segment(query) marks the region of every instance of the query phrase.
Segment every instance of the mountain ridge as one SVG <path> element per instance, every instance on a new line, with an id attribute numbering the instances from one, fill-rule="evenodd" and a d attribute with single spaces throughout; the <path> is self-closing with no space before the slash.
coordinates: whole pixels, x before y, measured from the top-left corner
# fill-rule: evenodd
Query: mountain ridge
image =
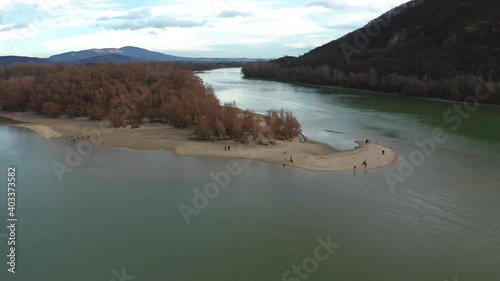
<path id="1" fill-rule="evenodd" d="M 130 46 L 126 46 L 121 48 L 108 48 L 96 49 L 98 48 L 74 51 L 53 55 L 47 58 L 52 61 L 59 62 L 68 62 L 89 59 L 95 57 L 111 55 L 120 55 L 124 56 L 138 59 L 146 61 L 171 61 L 182 60 L 183 58 L 165 54 L 158 52 L 151 51 L 141 48 Z"/>
<path id="2" fill-rule="evenodd" d="M 0 66 L 8 66 L 15 63 L 38 63 L 43 64 L 66 63 L 82 63 L 80 64 L 110 62 L 116 63 L 133 62 L 183 62 L 206 63 L 240 63 L 252 61 L 258 61 L 262 59 L 238 58 L 215 58 L 193 57 L 182 57 L 170 55 L 159 52 L 152 51 L 142 48 L 131 46 L 126 46 L 119 48 L 96 48 L 62 53 L 53 55 L 47 58 L 30 57 L 20 56 L 0 56 Z"/>

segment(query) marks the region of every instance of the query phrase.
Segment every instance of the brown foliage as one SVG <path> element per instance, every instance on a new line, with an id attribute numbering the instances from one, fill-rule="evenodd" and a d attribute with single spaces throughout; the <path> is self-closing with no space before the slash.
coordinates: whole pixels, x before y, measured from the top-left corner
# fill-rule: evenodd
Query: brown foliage
<path id="1" fill-rule="evenodd" d="M 92 105 L 87 111 L 87 116 L 93 120 L 102 120 L 106 117 L 106 113 L 104 109 L 101 106 L 97 105 Z M 75 110 L 72 111 L 72 107 L 68 107 L 67 109 L 66 107 L 65 113 L 72 117 L 75 115 L 71 112 L 77 111 Z"/>
<path id="2" fill-rule="evenodd" d="M 279 110 L 272 109 L 268 111 L 268 113 L 266 116 L 266 121 L 269 127 L 275 138 L 280 139 L 292 139 L 296 136 L 300 134 L 301 130 L 301 126 L 297 119 L 292 115 L 291 111 L 287 111 L 283 109 Z"/>
<path id="3" fill-rule="evenodd" d="M 61 110 L 61 106 L 59 103 L 53 102 L 44 102 L 42 106 L 42 113 L 50 117 L 56 117 L 60 114 Z"/>
<path id="4" fill-rule="evenodd" d="M 209 139 L 213 138 L 215 133 L 212 126 L 209 121 L 208 117 L 204 116 L 201 116 L 198 121 L 196 125 L 193 128 L 195 134 L 201 139 Z"/>
<path id="5" fill-rule="evenodd" d="M 131 125 L 136 128 L 147 118 L 150 122 L 161 121 L 178 128 L 193 128 L 200 139 L 233 139 L 246 142 L 252 135 L 254 140 L 259 135 L 254 113 L 248 111 L 242 112 L 234 102 L 221 106 L 211 86 L 204 84 L 202 80 L 191 71 L 180 69 L 165 63 L 130 63 L 118 65 L 111 63 L 80 65 L 60 64 L 51 66 L 30 64 L 14 65 L 0 71 L 0 106 L 7 111 L 34 111 L 49 116 L 88 117 L 95 120 L 109 119 L 115 127 Z M 296 132 L 290 127 L 301 128 L 292 122 L 294 118 L 290 119 L 291 113 L 283 112 L 280 120 L 283 124 L 277 131 L 281 137 L 290 138 Z"/>
<path id="6" fill-rule="evenodd" d="M 113 125 L 113 126 L 117 128 L 125 126 L 124 125 L 124 121 L 122 115 L 116 113 L 112 113 L 108 115 L 109 122 L 110 121 Z"/>

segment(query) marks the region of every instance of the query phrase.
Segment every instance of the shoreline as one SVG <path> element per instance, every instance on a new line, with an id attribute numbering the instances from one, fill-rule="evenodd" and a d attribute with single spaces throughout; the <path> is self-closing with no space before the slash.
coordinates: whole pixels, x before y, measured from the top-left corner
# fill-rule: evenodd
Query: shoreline
<path id="1" fill-rule="evenodd" d="M 393 97 L 410 98 L 418 100 L 431 101 L 444 103 L 457 104 L 467 104 L 467 101 L 457 101 L 448 99 L 429 97 L 409 96 L 403 95 L 393 92 L 385 92 L 365 89 L 349 88 L 340 86 L 330 85 L 324 85 L 301 82 L 285 81 L 275 79 L 265 78 L 260 78 L 244 77 L 243 75 L 243 79 L 269 81 L 283 83 L 300 86 L 321 88 L 354 91 L 362 93 L 362 92 L 376 94 L 389 96 Z M 500 104 L 492 104 L 479 102 L 479 105 L 487 107 L 500 108 Z"/>
<path id="2" fill-rule="evenodd" d="M 101 146 L 134 150 L 161 151 L 169 151 L 177 155 L 197 157 L 255 160 L 318 172 L 352 172 L 355 165 L 358 171 L 366 170 L 361 163 L 366 159 L 368 163 L 368 170 L 380 169 L 393 165 L 397 159 L 397 155 L 393 149 L 376 144 L 366 144 L 362 141 L 356 141 L 359 147 L 345 151 L 339 151 L 328 145 L 308 140 L 307 143 L 301 143 L 298 137 L 292 141 L 277 141 L 276 145 L 243 144 L 232 141 L 201 141 L 196 139 L 190 130 L 173 128 L 169 125 L 157 124 L 145 124 L 136 129 L 126 128 L 109 128 L 102 125 L 102 121 L 90 121 L 84 118 L 69 119 L 59 118 L 50 118 L 30 113 L 1 113 L 0 124 L 8 125 L 30 129 L 47 139 L 66 139 L 69 145 L 77 145 L 69 138 L 78 136 L 82 139 L 76 141 L 88 141 L 97 146 Z M 230 152 L 224 149 L 228 146 L 232 146 Z M 290 163 L 290 156 L 295 160 Z M 381 151 L 385 149 L 385 156 Z"/>

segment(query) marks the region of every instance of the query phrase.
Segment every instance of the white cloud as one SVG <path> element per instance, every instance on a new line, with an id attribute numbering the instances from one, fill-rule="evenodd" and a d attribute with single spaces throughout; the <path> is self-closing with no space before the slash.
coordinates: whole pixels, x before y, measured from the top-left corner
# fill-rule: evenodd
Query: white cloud
<path id="1" fill-rule="evenodd" d="M 302 49 L 308 46 L 307 45 L 306 43 L 286 43 L 285 46 L 290 48 L 297 49 Z"/>

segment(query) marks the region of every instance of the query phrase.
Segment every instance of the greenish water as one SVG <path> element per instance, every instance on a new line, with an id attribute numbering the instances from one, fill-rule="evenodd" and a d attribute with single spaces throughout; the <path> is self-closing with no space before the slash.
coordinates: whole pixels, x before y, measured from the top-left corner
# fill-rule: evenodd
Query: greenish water
<path id="1" fill-rule="evenodd" d="M 456 131 L 442 116 L 453 104 L 344 90 L 307 87 L 273 82 L 241 79 L 238 69 L 224 69 L 199 74 L 207 82 L 212 84 L 222 102 L 235 100 L 239 106 L 261 112 L 273 107 L 288 107 L 297 115 L 308 138 L 328 143 L 340 149 L 353 148 L 353 140 L 370 138 L 395 149 L 400 157 L 406 159 L 418 148 L 414 141 L 428 139 L 435 127 L 443 129 L 448 137 L 406 180 L 391 188 L 386 179 L 386 173 L 398 174 L 399 163 L 385 170 L 336 174 L 311 172 L 253 161 L 238 160 L 242 173 L 230 178 L 230 184 L 186 225 L 178 207 L 180 203 L 191 204 L 194 188 L 201 189 L 213 180 L 209 173 L 223 171 L 230 160 L 175 156 L 168 152 L 136 151 L 98 147 L 59 183 L 51 165 L 55 161 L 63 163 L 69 143 L 63 140 L 49 141 L 25 129 L 0 126 L 0 177 L 3 187 L 0 192 L 0 233 L 8 233 L 4 227 L 7 216 L 6 173 L 8 165 L 17 166 L 17 216 L 17 274 L 7 273 L 7 243 L 0 235 L 0 280 L 26 281 L 37 280 L 118 280 L 111 271 L 121 272 L 122 267 L 137 280 L 256 280 L 282 280 L 282 274 L 312 256 L 319 239 L 330 235 L 332 241 L 341 244 L 306 280 L 373 281 L 426 281 L 459 280 L 500 281 L 500 109 L 492 107 L 482 107 L 470 115 Z M 329 134 L 325 129 L 340 131 L 346 134 Z"/>

